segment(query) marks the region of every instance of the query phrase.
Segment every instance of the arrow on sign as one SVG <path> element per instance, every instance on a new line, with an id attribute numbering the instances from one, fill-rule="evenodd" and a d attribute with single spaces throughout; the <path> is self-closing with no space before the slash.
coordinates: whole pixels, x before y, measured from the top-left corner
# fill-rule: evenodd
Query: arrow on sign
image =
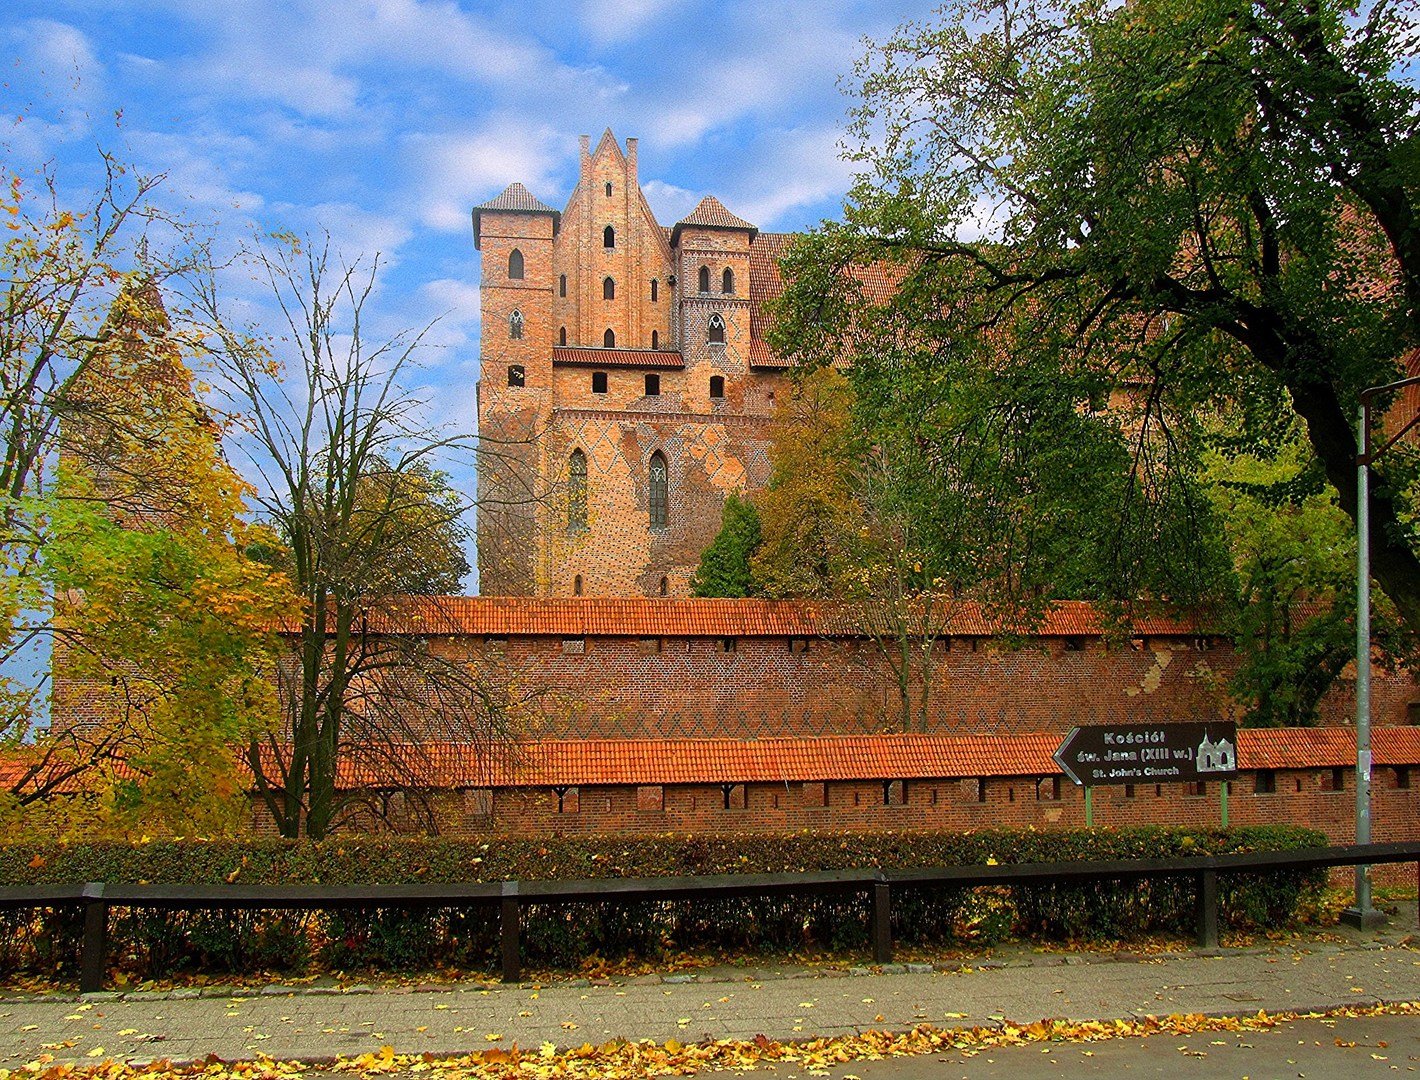
<path id="1" fill-rule="evenodd" d="M 1054 752 L 1052 756 L 1054 761 L 1072 782 L 1078 786 L 1085 786 L 1082 778 L 1074 769 L 1068 755 L 1075 741 L 1082 731 L 1079 726 L 1072 728 L 1060 745 Z"/>

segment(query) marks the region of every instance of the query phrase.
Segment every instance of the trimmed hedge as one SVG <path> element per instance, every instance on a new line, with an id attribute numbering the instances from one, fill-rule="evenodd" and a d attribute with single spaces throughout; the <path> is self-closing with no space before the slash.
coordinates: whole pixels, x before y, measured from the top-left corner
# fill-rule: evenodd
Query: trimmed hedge
<path id="1" fill-rule="evenodd" d="M 772 835 L 457 839 L 358 836 L 318 843 L 274 839 L 0 844 L 0 885 L 85 882 L 192 884 L 391 884 L 739 873 L 1143 858 L 1297 849 L 1327 843 L 1318 831 L 1282 825 L 1221 830 L 1152 827 L 1116 830 L 847 833 Z M 438 966 L 492 970 L 497 918 L 486 909 L 391 908 L 324 912 L 173 911 L 116 909 L 111 932 L 112 952 L 120 966 L 143 978 L 193 970 L 209 974 L 326 969 L 422 970 Z M 708 949 L 736 952 L 867 947 L 867 906 L 860 898 L 796 897 L 531 905 L 524 926 L 524 957 L 533 964 L 576 966 L 591 957 L 654 956 L 669 950 Z M 1147 882 L 971 889 L 931 887 L 894 890 L 894 934 L 903 944 L 998 941 L 1012 934 L 1059 940 L 1192 932 L 1193 880 L 1180 878 Z M 68 977 L 77 963 L 78 911 L 0 912 L 0 971 L 36 971 Z M 1220 894 L 1224 924 L 1240 928 L 1278 926 L 1294 918 L 1304 893 L 1325 881 L 1322 873 L 1224 875 Z"/>

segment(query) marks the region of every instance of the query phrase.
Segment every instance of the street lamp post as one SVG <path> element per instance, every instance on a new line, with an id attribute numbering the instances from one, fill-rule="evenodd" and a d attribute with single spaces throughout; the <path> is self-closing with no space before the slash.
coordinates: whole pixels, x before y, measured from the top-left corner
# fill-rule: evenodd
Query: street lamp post
<path id="1" fill-rule="evenodd" d="M 1357 565 L 1356 740 L 1356 844 L 1371 843 L 1371 785 L 1372 763 L 1370 720 L 1370 540 L 1369 517 L 1369 466 L 1420 420 L 1419 414 L 1373 452 L 1371 445 L 1369 409 L 1373 398 L 1407 386 L 1420 384 L 1420 376 L 1365 389 L 1360 396 L 1357 441 L 1359 451 L 1357 459 Z M 1342 915 L 1344 922 L 1359 927 L 1373 926 L 1385 917 L 1372 906 L 1369 867 L 1357 865 L 1355 873 L 1355 902 Z"/>

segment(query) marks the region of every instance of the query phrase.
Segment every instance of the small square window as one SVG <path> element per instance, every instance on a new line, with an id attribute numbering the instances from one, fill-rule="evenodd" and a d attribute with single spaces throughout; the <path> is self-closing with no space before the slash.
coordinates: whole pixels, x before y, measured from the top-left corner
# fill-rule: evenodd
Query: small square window
<path id="1" fill-rule="evenodd" d="M 583 655 L 586 651 L 586 640 L 583 636 L 573 638 L 563 638 L 561 644 L 561 650 L 563 654 L 570 655 Z"/>
<path id="2" fill-rule="evenodd" d="M 1341 767 L 1333 767 L 1328 773 L 1323 776 L 1321 788 L 1323 791 L 1339 793 L 1345 791 L 1345 769 Z"/>
<path id="3" fill-rule="evenodd" d="M 1267 769 L 1261 769 L 1256 771 L 1255 782 L 1255 794 L 1272 794 L 1276 792 L 1276 775 L 1275 770 Z"/>
<path id="4" fill-rule="evenodd" d="M 1203 781 L 1193 781 L 1185 784 L 1185 795 L 1191 797 L 1202 797 L 1207 795 L 1207 782 Z"/>
<path id="5" fill-rule="evenodd" d="M 656 655 L 662 653 L 663 639 L 659 637 L 641 637 L 638 641 L 638 654 L 644 656 Z"/>
<path id="6" fill-rule="evenodd" d="M 1039 801 L 1059 801 L 1061 797 L 1061 778 L 1057 776 L 1040 778 L 1036 786 L 1036 796 Z"/>
<path id="7" fill-rule="evenodd" d="M 722 654 L 731 654 L 736 652 L 737 648 L 737 639 L 733 637 L 722 637 L 716 639 L 716 651 Z"/>
<path id="8" fill-rule="evenodd" d="M 808 638 L 804 637 L 789 637 L 788 642 L 789 652 L 795 654 L 803 654 L 810 652 L 810 642 Z"/>
<path id="9" fill-rule="evenodd" d="M 1408 790 L 1411 786 L 1411 769 L 1407 766 L 1394 766 L 1395 782 L 1396 789 Z"/>
<path id="10" fill-rule="evenodd" d="M 1129 783 L 1124 785 L 1123 796 L 1126 799 L 1134 799 L 1136 796 L 1136 789 L 1134 784 Z"/>

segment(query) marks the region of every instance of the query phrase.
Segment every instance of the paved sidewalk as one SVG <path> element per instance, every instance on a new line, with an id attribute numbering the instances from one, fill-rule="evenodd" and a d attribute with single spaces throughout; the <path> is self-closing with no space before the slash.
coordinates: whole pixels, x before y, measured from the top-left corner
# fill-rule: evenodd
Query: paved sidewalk
<path id="1" fill-rule="evenodd" d="M 14 1067 L 47 1052 L 60 1061 L 191 1059 L 213 1054 L 228 1060 L 265 1055 L 283 1059 L 353 1055 L 391 1045 L 400 1053 L 461 1053 L 493 1046 L 598 1043 L 614 1037 L 690 1042 L 708 1037 L 808 1038 L 929 1023 L 944 1027 L 1061 1017 L 1080 1020 L 1189 1012 L 1226 1013 L 1314 1009 L 1348 1004 L 1420 1000 L 1420 952 L 1402 930 L 1338 943 L 1129 958 L 1020 953 L 1010 962 L 964 970 L 850 974 L 781 969 L 756 971 L 732 969 L 663 981 L 654 976 L 600 985 L 573 982 L 420 990 L 372 990 L 318 993 L 270 987 L 231 996 L 135 993 L 62 1000 L 38 998 L 0 1000 L 0 1067 Z"/>

